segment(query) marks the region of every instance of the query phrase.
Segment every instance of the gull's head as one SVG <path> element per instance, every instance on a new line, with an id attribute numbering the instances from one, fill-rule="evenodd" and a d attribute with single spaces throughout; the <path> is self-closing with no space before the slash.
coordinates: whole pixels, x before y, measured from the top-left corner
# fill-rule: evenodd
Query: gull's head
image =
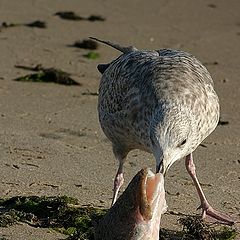
<path id="1" fill-rule="evenodd" d="M 161 172 L 166 175 L 166 173 L 174 162 L 184 157 L 193 151 L 195 146 L 194 145 L 191 136 L 191 126 L 189 118 L 184 115 L 177 114 L 173 115 L 169 120 L 168 116 L 159 123 L 155 129 L 154 136 L 155 142 L 154 140 L 154 145 L 153 152 L 157 161 L 157 172 Z"/>

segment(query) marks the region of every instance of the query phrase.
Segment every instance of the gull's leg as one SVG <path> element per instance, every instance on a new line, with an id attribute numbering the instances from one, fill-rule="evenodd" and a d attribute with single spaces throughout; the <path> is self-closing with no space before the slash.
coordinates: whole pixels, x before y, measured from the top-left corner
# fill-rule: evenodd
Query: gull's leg
<path id="1" fill-rule="evenodd" d="M 186 168 L 193 181 L 198 193 L 200 200 L 201 204 L 199 208 L 202 208 L 202 218 L 205 218 L 206 216 L 207 215 L 223 223 L 230 225 L 234 224 L 234 220 L 233 220 L 227 216 L 218 212 L 211 207 L 206 198 L 201 187 L 196 175 L 195 166 L 193 160 L 192 153 L 187 156 L 185 162 Z"/>
<path id="2" fill-rule="evenodd" d="M 120 188 L 123 184 L 124 183 L 123 168 L 123 162 L 121 159 L 119 162 L 119 167 L 116 175 L 114 180 L 114 184 L 113 195 L 112 204 L 110 205 L 112 205 L 116 202 L 118 193 L 120 189 Z"/>
<path id="3" fill-rule="evenodd" d="M 124 149 L 123 148 L 119 148 L 119 146 L 113 145 L 113 151 L 115 156 L 119 163 L 119 167 L 118 168 L 117 173 L 114 180 L 113 197 L 111 206 L 116 202 L 118 194 L 119 191 L 121 186 L 122 186 L 124 182 L 123 169 L 123 165 L 126 159 L 127 153 L 129 152 L 124 151 Z"/>

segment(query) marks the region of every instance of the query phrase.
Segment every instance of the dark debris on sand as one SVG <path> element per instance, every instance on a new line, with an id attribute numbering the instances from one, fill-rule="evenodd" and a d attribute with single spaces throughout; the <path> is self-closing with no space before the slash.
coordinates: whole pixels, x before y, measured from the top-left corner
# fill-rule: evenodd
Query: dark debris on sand
<path id="1" fill-rule="evenodd" d="M 99 46 L 97 42 L 92 40 L 84 39 L 85 40 L 80 40 L 75 42 L 72 46 L 75 47 L 79 48 L 92 50 L 96 50 L 98 47 Z"/>
<path id="2" fill-rule="evenodd" d="M 82 95 L 91 96 L 99 96 L 99 93 L 98 92 L 94 92 L 86 91 L 88 92 L 83 92 Z"/>
<path id="3" fill-rule="evenodd" d="M 219 120 L 218 125 L 228 125 L 229 123 L 229 121 L 227 121 Z"/>
<path id="4" fill-rule="evenodd" d="M 106 19 L 100 15 L 91 15 L 85 20 L 94 21 L 105 21 Z"/>
<path id="5" fill-rule="evenodd" d="M 91 15 L 88 17 L 83 17 L 76 14 L 75 12 L 71 11 L 60 11 L 54 14 L 55 15 L 56 15 L 63 19 L 68 20 L 79 21 L 83 20 L 92 21 L 105 21 L 105 18 L 100 15 Z"/>
<path id="6" fill-rule="evenodd" d="M 20 66 L 18 65 L 14 67 L 21 68 L 27 70 L 36 71 L 37 73 L 25 75 L 25 76 L 14 79 L 15 81 L 28 82 L 49 82 L 66 85 L 82 85 L 70 77 L 70 74 L 61 70 L 53 68 L 44 68 L 40 65 L 34 66 L 36 67 Z"/>
<path id="7" fill-rule="evenodd" d="M 12 23 L 2 22 L 1 27 L 2 28 L 7 28 L 16 26 L 17 24 Z"/>
<path id="8" fill-rule="evenodd" d="M 15 27 L 18 25 L 13 23 L 2 22 L 0 26 L 0 32 L 1 32 L 6 29 L 8 28 Z"/>
<path id="9" fill-rule="evenodd" d="M 58 16 L 63 19 L 68 20 L 75 20 L 75 21 L 79 20 L 83 20 L 83 19 L 82 17 L 77 15 L 77 14 L 72 11 L 61 11 L 54 14 L 54 15 Z"/>
<path id="10" fill-rule="evenodd" d="M 23 25 L 29 27 L 42 28 L 46 28 L 46 22 L 38 20 L 28 23 L 27 23 Z"/>
<path id="11" fill-rule="evenodd" d="M 15 27 L 24 26 L 34 28 L 42 28 L 42 29 L 47 27 L 47 26 L 46 22 L 39 20 L 35 20 L 35 21 L 27 23 L 12 23 L 2 22 L 1 26 L 0 27 L 0 32 L 3 29 L 12 28 L 10 27 Z"/>

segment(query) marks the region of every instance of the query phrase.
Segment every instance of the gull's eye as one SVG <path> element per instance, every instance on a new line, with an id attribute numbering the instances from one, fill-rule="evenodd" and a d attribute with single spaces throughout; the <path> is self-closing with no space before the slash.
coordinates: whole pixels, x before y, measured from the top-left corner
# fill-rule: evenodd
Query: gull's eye
<path id="1" fill-rule="evenodd" d="M 178 146 L 179 147 L 181 147 L 185 145 L 187 140 L 188 139 L 184 139 Z"/>

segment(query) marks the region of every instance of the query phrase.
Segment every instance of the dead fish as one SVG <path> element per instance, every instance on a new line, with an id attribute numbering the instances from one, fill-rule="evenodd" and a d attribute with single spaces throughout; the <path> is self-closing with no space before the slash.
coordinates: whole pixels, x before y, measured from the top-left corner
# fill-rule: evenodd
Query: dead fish
<path id="1" fill-rule="evenodd" d="M 167 209 L 164 186 L 164 179 L 161 173 L 154 174 L 148 167 L 138 172 L 131 181 L 126 189 L 116 202 L 96 225 L 95 230 L 95 240 L 158 240 L 159 238 L 160 222 L 161 216 Z"/>

